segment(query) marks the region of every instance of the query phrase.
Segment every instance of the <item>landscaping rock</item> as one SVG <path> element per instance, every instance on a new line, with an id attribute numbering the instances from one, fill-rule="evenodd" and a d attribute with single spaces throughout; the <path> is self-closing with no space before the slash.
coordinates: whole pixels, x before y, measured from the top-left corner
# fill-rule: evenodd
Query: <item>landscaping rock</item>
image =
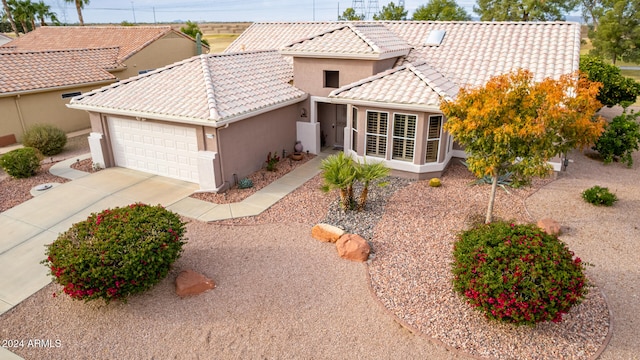
<path id="1" fill-rule="evenodd" d="M 328 242 L 335 243 L 339 238 L 345 234 L 345 231 L 339 228 L 332 225 L 322 223 L 315 225 L 312 229 L 312 237 L 320 241 L 324 242 Z"/>
<path id="2" fill-rule="evenodd" d="M 181 297 L 184 297 L 193 295 L 197 295 L 211 289 L 215 288 L 215 283 L 210 279 L 201 274 L 196 272 L 192 270 L 187 270 L 180 272 L 175 281 L 176 287 L 176 294 Z"/>
<path id="3" fill-rule="evenodd" d="M 550 218 L 543 218 L 545 219 L 540 219 L 537 224 L 538 227 L 548 234 L 553 235 L 560 235 L 561 231 L 561 228 L 560 224 L 556 221 Z"/>
<path id="4" fill-rule="evenodd" d="M 341 237 L 336 243 L 337 248 L 339 256 L 345 259 L 362 262 L 367 261 L 370 253 L 370 247 L 366 240 L 360 236 L 356 234 L 346 234 Z"/>

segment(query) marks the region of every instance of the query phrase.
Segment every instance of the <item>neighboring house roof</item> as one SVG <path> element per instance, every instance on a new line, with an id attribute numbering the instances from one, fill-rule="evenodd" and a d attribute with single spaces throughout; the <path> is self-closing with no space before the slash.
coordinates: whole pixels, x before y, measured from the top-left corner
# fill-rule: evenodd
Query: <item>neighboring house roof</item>
<path id="1" fill-rule="evenodd" d="M 383 22 L 352 22 L 254 23 L 225 50 L 228 51 L 278 49 L 295 42 L 302 38 L 312 38 L 316 35 L 328 32 L 346 24 L 361 26 L 369 24 L 382 24 L 414 48 L 405 60 L 415 63 L 426 62 L 445 76 L 459 85 L 481 85 L 493 76 L 505 73 L 518 68 L 526 68 L 533 72 L 538 81 L 546 77 L 556 77 L 578 70 L 580 45 L 580 27 L 579 23 L 563 22 L 452 22 L 430 21 L 385 21 Z M 445 34 L 439 47 L 424 44 L 432 30 L 444 30 Z"/>
<path id="2" fill-rule="evenodd" d="M 42 26 L 17 38 L 9 44 L 12 49 L 33 51 L 42 50 L 62 50 L 66 49 L 119 47 L 118 61 L 122 62 L 150 44 L 168 34 L 174 33 L 192 40 L 190 37 L 173 29 L 169 26 L 50 26 Z"/>
<path id="3" fill-rule="evenodd" d="M 458 86 L 447 79 L 441 74 L 425 63 L 414 65 L 407 63 L 403 65 L 333 91 L 329 96 L 333 98 L 382 103 L 390 103 L 406 105 L 414 105 L 438 108 L 441 97 L 450 99 L 455 97 L 459 90 Z"/>
<path id="4" fill-rule="evenodd" d="M 0 34 L 0 45 L 3 45 L 13 40 L 12 38 L 1 33 Z"/>
<path id="5" fill-rule="evenodd" d="M 116 60 L 118 48 L 104 48 L 102 49 L 92 49 L 49 51 L 4 52 L 0 51 L 0 96 L 29 91 L 34 91 L 59 87 L 87 84 L 115 80 L 115 76 L 106 70 L 119 66 Z"/>
<path id="6" fill-rule="evenodd" d="M 347 24 L 286 46 L 279 51 L 284 55 L 310 57 L 364 59 L 385 59 L 407 55 L 412 48 L 405 41 L 381 24 L 355 24 Z"/>
<path id="7" fill-rule="evenodd" d="M 307 98 L 307 94 L 289 84 L 293 76 L 293 69 L 283 56 L 276 51 L 263 51 L 231 54 L 211 54 L 197 56 L 93 91 L 71 100 L 70 107 L 88 110 L 198 124 L 207 123 L 217 126 L 301 101 Z"/>

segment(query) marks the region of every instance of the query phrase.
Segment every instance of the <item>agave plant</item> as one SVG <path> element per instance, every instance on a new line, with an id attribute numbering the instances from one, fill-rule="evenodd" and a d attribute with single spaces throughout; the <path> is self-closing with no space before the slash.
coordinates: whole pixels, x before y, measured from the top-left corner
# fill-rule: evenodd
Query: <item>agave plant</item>
<path id="1" fill-rule="evenodd" d="M 506 188 L 508 185 L 509 187 L 513 186 L 513 182 L 512 178 L 513 174 L 511 171 L 506 173 L 498 176 L 498 180 L 497 185 L 501 187 L 505 192 L 510 193 Z M 482 185 L 487 184 L 491 185 L 493 182 L 493 177 L 489 175 L 484 175 L 486 176 L 481 177 L 476 180 L 471 182 L 470 185 Z M 468 165 L 464 160 L 460 162 L 466 167 L 468 167 Z"/>

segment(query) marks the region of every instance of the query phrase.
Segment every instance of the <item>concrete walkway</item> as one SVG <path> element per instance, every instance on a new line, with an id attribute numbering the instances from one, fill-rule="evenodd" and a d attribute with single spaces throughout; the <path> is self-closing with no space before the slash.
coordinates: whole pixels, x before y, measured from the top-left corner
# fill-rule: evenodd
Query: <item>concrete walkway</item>
<path id="1" fill-rule="evenodd" d="M 44 259 L 45 245 L 54 241 L 60 232 L 66 231 L 72 224 L 86 219 L 91 213 L 110 208 L 141 202 L 153 205 L 160 204 L 181 215 L 202 221 L 211 221 L 258 215 L 314 176 L 318 174 L 320 162 L 328 154 L 321 154 L 239 203 L 219 205 L 188 197 L 199 188 L 196 184 L 122 168 L 110 168 L 91 174 L 69 168 L 77 158 L 84 159 L 86 155 L 58 163 L 50 169 L 52 174 L 74 180 L 54 187 L 31 199 L 0 214 L 0 268 L 2 272 L 0 279 L 0 314 L 4 313 L 51 282 L 47 269 L 39 262 Z"/>

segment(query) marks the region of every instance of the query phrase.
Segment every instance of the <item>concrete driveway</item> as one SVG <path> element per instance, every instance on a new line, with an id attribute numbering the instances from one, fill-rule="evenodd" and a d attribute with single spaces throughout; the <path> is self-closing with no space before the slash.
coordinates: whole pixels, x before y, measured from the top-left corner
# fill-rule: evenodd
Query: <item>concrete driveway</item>
<path id="1" fill-rule="evenodd" d="M 168 207 L 187 197 L 198 189 L 199 185 L 122 168 L 110 168 L 55 187 L 27 201 L 0 214 L 0 281 L 0 314 L 5 312 L 48 284 L 51 280 L 47 274 L 48 270 L 39 262 L 45 258 L 45 245 L 53 242 L 60 232 L 64 232 L 74 223 L 84 220 L 92 213 L 106 209 L 138 202 Z"/>

